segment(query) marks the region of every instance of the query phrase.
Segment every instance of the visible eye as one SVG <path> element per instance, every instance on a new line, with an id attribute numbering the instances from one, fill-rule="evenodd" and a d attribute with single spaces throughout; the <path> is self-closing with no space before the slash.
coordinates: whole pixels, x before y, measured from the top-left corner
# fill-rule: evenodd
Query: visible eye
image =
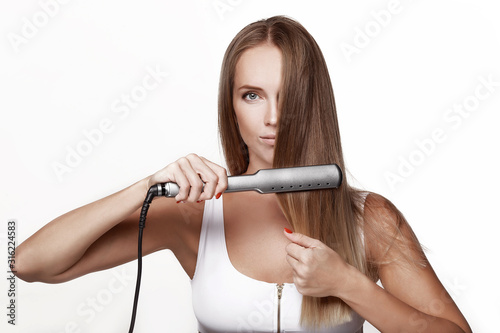
<path id="1" fill-rule="evenodd" d="M 259 97 L 259 95 L 255 93 L 251 92 L 248 92 L 243 95 L 243 99 L 250 101 L 254 101 L 258 99 Z"/>

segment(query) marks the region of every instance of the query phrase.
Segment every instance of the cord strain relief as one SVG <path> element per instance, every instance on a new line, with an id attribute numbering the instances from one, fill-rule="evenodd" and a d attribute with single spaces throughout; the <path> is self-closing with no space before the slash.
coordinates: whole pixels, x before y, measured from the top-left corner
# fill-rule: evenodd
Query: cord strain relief
<path id="1" fill-rule="evenodd" d="M 139 227 L 140 229 L 144 229 L 145 227 L 146 218 L 148 210 L 149 210 L 150 202 L 149 202 L 146 200 L 145 200 L 141 210 L 139 223 Z"/>

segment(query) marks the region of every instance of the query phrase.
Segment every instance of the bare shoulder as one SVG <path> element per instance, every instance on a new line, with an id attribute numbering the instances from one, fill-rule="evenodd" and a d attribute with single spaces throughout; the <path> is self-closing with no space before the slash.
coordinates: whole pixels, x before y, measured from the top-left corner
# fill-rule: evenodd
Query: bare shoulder
<path id="1" fill-rule="evenodd" d="M 376 223 L 385 225 L 388 227 L 395 226 L 400 218 L 401 213 L 391 201 L 385 197 L 379 194 L 373 192 L 369 192 L 366 196 L 364 208 L 364 218 L 372 223 Z"/>
<path id="2" fill-rule="evenodd" d="M 363 228 L 368 259 L 378 266 L 382 264 L 386 264 L 390 262 L 397 262 L 420 266 L 426 264 L 426 259 L 422 247 L 408 222 L 401 211 L 387 198 L 377 193 L 370 192 L 366 197 L 363 214 Z"/>
<path id="3" fill-rule="evenodd" d="M 407 223 L 403 215 L 391 201 L 382 195 L 372 192 L 368 192 L 364 204 L 363 217 L 365 228 L 378 229 L 379 232 L 387 232 L 392 234 Z"/>
<path id="4" fill-rule="evenodd" d="M 446 319 L 458 325 L 466 332 L 471 332 L 467 322 L 455 303 L 442 284 L 427 259 L 421 245 L 406 219 L 393 203 L 386 198 L 376 193 L 369 193 L 366 198 L 364 213 L 364 228 L 367 259 L 373 267 L 376 267 L 377 273 L 385 290 L 416 309 L 433 316 Z"/>

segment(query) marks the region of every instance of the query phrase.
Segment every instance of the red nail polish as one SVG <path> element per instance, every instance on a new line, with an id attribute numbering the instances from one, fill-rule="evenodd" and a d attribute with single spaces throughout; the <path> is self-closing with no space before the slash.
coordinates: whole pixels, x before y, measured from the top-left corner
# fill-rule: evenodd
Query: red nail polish
<path id="1" fill-rule="evenodd" d="M 284 228 L 285 232 L 289 233 L 289 234 L 293 233 L 290 229 L 286 228 Z"/>
<path id="2" fill-rule="evenodd" d="M 222 193 L 223 192 L 219 192 L 216 196 L 216 199 L 219 199 L 221 197 Z"/>
<path id="3" fill-rule="evenodd" d="M 182 201 L 178 201 L 176 202 L 177 204 L 181 202 Z"/>

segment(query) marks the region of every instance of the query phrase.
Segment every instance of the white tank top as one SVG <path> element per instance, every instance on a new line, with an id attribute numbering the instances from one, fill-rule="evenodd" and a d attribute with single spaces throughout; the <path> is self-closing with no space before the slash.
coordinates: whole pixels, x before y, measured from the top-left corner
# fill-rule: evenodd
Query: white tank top
<path id="1" fill-rule="evenodd" d="M 296 289 L 293 283 L 286 283 L 282 285 L 255 280 L 237 271 L 230 261 L 227 250 L 224 230 L 223 199 L 206 200 L 204 211 L 195 273 L 191 282 L 194 313 L 198 321 L 198 330 L 202 333 L 237 332 L 277 332 L 278 326 L 281 332 L 310 332 L 312 331 L 301 327 L 299 323 L 301 310 L 302 296 Z M 352 320 L 339 326 L 313 331 L 319 333 L 362 333 L 364 320 L 357 313 L 353 312 Z"/>

